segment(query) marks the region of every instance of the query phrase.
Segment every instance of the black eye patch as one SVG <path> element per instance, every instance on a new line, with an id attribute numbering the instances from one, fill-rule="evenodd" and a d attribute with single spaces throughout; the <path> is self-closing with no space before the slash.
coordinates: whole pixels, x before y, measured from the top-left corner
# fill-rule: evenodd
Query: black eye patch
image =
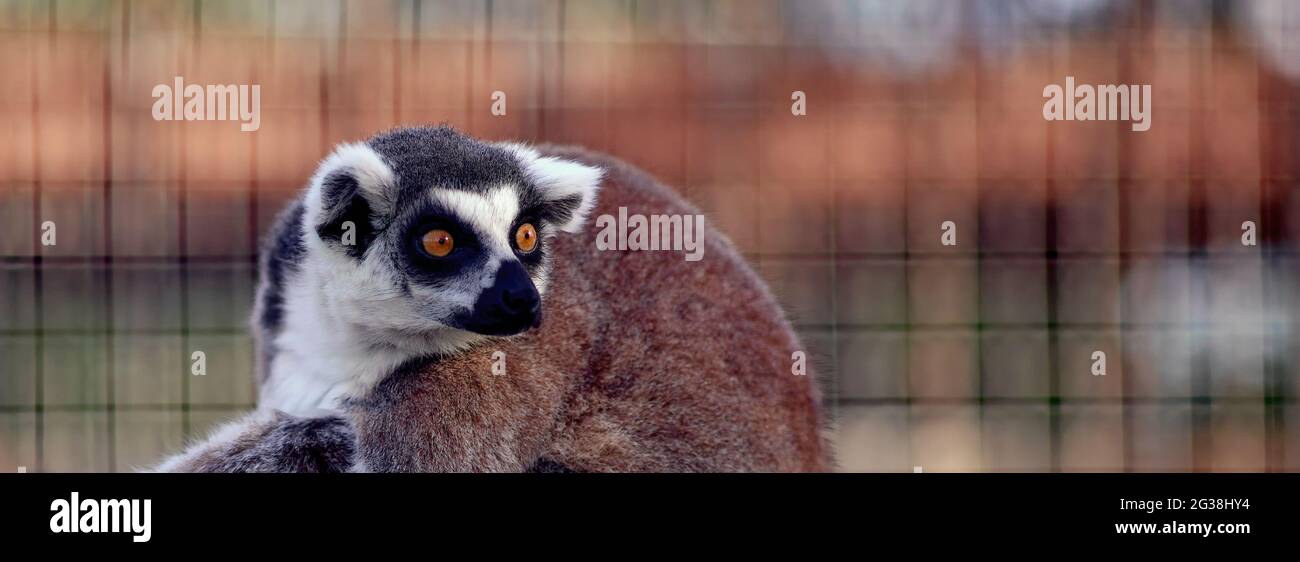
<path id="1" fill-rule="evenodd" d="M 507 236 L 516 258 L 523 264 L 530 274 L 534 273 L 536 268 L 543 263 L 546 250 L 545 237 L 551 227 L 543 217 L 543 212 L 538 206 L 526 210 L 519 215 L 512 224 Z M 525 224 L 532 224 L 536 230 L 537 238 L 536 246 L 532 252 L 524 253 L 517 246 L 515 238 L 518 229 Z"/>
<path id="2" fill-rule="evenodd" d="M 426 285 L 438 285 L 471 269 L 484 267 L 488 257 L 476 232 L 453 214 L 437 206 L 427 205 L 411 215 L 403 222 L 404 226 L 395 233 L 393 260 L 410 282 Z M 444 231 L 451 236 L 452 250 L 445 256 L 433 256 L 425 249 L 424 236 L 434 230 Z"/>

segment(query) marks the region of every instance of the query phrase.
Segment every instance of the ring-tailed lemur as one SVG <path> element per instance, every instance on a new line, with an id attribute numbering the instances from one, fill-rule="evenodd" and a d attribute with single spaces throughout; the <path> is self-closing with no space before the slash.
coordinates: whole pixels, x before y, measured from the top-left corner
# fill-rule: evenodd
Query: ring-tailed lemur
<path id="1" fill-rule="evenodd" d="M 413 358 L 386 372 L 367 370 L 375 385 L 339 400 L 343 412 L 310 419 L 262 410 L 225 427 L 157 468 L 168 471 L 818 471 L 830 465 L 815 377 L 791 368 L 795 357 L 806 351 L 766 286 L 724 236 L 707 224 L 703 236 L 707 259 L 685 262 L 677 252 L 624 252 L 599 248 L 592 227 L 552 238 L 541 247 L 551 270 L 531 276 L 545 295 L 546 322 L 540 329 L 443 354 Z M 692 215 L 699 212 L 646 173 L 613 158 L 576 149 L 541 147 L 536 153 L 507 145 L 481 145 L 442 128 L 390 132 L 369 142 L 376 153 L 426 153 L 440 148 L 449 158 L 437 167 L 450 177 L 498 177 L 494 169 L 530 169 L 528 162 L 541 162 L 567 173 L 530 173 L 553 188 L 533 187 L 543 205 L 562 202 L 550 224 L 570 229 L 583 214 L 616 215 L 622 208 L 645 214 Z M 272 289 L 301 274 L 314 250 L 292 245 L 293 236 L 275 250 L 266 265 L 260 317 L 271 332 L 288 333 L 283 317 L 290 309 Z M 344 268 L 318 270 L 319 279 L 339 272 L 348 283 L 373 256 L 351 257 L 329 236 L 320 240 Z M 283 224 L 300 224 L 310 212 L 310 195 L 307 208 L 291 210 Z M 285 341 L 310 349 L 343 344 L 325 334 L 321 343 Z M 389 172 L 410 179 L 402 160 L 390 160 Z M 591 204 L 597 169 L 604 171 L 599 201 Z M 385 138 L 401 139 L 410 150 L 384 150 Z M 320 296 L 320 316 L 341 306 Z M 375 345 L 400 334 L 384 329 Z M 274 362 L 285 355 L 282 347 L 268 352 Z M 397 203 L 402 212 L 413 212 L 419 206 Z M 329 364 L 307 367 L 334 373 Z M 355 216 L 385 216 L 372 209 Z M 418 185 L 438 183 L 429 174 Z M 407 348 L 429 343 L 417 337 Z"/>
<path id="2" fill-rule="evenodd" d="M 445 127 L 398 128 L 357 144 L 343 144 L 322 162 L 303 195 L 281 215 L 264 249 L 254 325 L 260 349 L 260 408 L 300 414 L 337 407 L 341 399 L 362 394 L 383 376 L 414 357 L 454 353 L 487 336 L 512 336 L 540 323 L 540 296 L 546 289 L 549 264 L 548 240 L 558 232 L 577 232 L 595 201 L 602 171 L 573 161 L 541 155 L 524 145 L 483 143 Z"/>

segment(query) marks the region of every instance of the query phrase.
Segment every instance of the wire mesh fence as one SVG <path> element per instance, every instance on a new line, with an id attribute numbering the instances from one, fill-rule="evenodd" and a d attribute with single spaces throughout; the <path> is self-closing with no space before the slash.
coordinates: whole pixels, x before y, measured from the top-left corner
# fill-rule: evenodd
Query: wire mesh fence
<path id="1" fill-rule="evenodd" d="M 740 247 L 784 304 L 822 376 L 841 470 L 925 471 L 1288 471 L 1300 468 L 1300 414 L 1297 410 L 1295 212 L 1297 126 L 1295 77 L 1281 61 L 1297 50 L 1283 32 L 1300 19 L 1284 2 L 1277 17 L 1259 17 L 1273 3 L 1145 2 L 825 2 L 476 1 L 302 2 L 297 1 L 5 2 L 0 5 L 0 62 L 9 86 L 0 101 L 0 468 L 54 471 L 122 471 L 144 466 L 254 403 L 253 345 L 246 326 L 255 287 L 257 238 L 334 144 L 408 122 L 446 122 L 479 137 L 579 144 L 624 158 L 679 189 Z M 1083 83 L 1152 84 L 1152 128 L 1136 134 L 1126 122 L 1054 123 L 1042 120 L 1044 88 L 1069 76 Z M 233 121 L 155 121 L 153 88 L 180 78 L 191 84 L 259 84 L 260 128 L 246 133 Z M 791 114 L 794 92 L 805 95 L 807 114 Z M 1246 221 L 1258 228 L 1256 245 L 1242 244 Z M 193 375 L 194 352 L 203 352 L 207 374 Z M 509 103 L 505 116 L 490 111 L 500 92 Z M 57 226 L 57 244 L 43 244 L 47 223 Z M 1104 352 L 1105 374 L 1096 376 L 1097 352 Z M 950 221 L 956 245 L 942 243 Z"/>

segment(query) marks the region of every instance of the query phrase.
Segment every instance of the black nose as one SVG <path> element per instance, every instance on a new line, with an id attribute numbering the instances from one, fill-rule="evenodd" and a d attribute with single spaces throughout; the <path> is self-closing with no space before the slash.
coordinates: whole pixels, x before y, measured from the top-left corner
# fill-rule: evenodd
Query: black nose
<path id="1" fill-rule="evenodd" d="M 505 288 L 501 291 L 501 302 L 503 311 L 510 315 L 525 314 L 535 314 L 540 306 L 539 294 L 529 279 L 526 286 L 519 285 Z"/>
<path id="2" fill-rule="evenodd" d="M 459 323 L 464 329 L 486 335 L 511 335 L 520 333 L 538 324 L 540 319 L 540 296 L 527 272 L 518 261 L 510 261 L 501 266 L 492 285 L 480 294 L 472 310 L 466 315 L 459 317 Z"/>

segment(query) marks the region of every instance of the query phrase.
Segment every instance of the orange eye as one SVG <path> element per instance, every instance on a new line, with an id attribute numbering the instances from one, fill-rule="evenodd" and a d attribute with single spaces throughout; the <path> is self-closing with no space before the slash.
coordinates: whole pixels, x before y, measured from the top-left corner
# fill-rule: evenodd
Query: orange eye
<path id="1" fill-rule="evenodd" d="M 535 251 L 537 244 L 537 233 L 535 227 L 529 223 L 525 223 L 518 228 L 515 234 L 515 242 L 520 251 L 526 254 Z"/>
<path id="2" fill-rule="evenodd" d="M 423 235 L 422 240 L 423 249 L 430 255 L 436 257 L 445 257 L 451 252 L 454 246 L 453 238 L 448 231 L 440 229 L 435 229 L 429 231 Z"/>

